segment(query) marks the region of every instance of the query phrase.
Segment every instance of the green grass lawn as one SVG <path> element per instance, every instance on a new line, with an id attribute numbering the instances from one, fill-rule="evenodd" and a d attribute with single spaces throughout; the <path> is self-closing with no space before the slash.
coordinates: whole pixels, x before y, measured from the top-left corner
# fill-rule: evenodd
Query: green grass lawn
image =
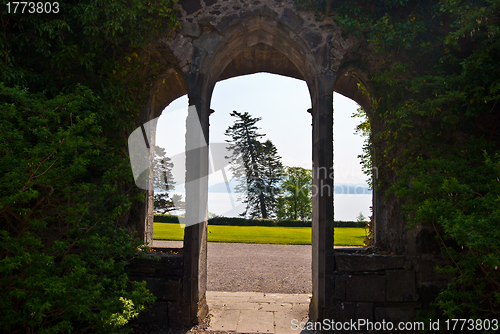
<path id="1" fill-rule="evenodd" d="M 230 226 L 208 225 L 208 242 L 217 242 L 246 243 L 275 244 L 284 244 L 307 245 L 311 244 L 311 227 L 280 227 L 258 226 Z M 336 246 L 363 246 L 363 241 L 365 234 L 364 228 L 338 227 L 335 230 L 335 236 L 334 238 Z M 184 229 L 180 224 L 170 223 L 154 223 L 153 238 L 157 240 L 183 240 L 184 233 Z"/>

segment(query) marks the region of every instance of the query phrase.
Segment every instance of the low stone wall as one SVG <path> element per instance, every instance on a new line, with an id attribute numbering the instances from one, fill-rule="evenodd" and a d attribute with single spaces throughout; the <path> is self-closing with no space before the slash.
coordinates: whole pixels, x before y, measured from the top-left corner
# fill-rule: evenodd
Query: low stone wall
<path id="1" fill-rule="evenodd" d="M 146 281 L 146 287 L 156 296 L 156 301 L 145 311 L 140 314 L 138 318 L 131 323 L 131 327 L 143 330 L 150 328 L 165 328 L 179 325 L 182 320 L 182 315 L 183 305 L 182 301 L 183 269 L 183 256 L 182 251 L 173 249 L 174 253 L 163 253 L 159 252 L 146 254 L 145 258 L 139 258 L 133 259 L 127 268 L 131 280 L 138 281 Z"/>
<path id="2" fill-rule="evenodd" d="M 426 307 L 430 301 L 435 298 L 440 287 L 446 284 L 446 278 L 435 273 L 433 269 L 435 263 L 426 259 L 416 258 L 411 259 L 404 256 L 335 253 L 335 266 L 333 274 L 329 279 L 334 280 L 334 290 L 327 300 L 334 301 L 326 308 L 327 318 L 337 321 L 348 321 L 358 319 L 364 319 L 374 322 L 389 321 L 394 323 L 408 321 L 415 319 L 418 310 Z"/>
<path id="3" fill-rule="evenodd" d="M 332 275 L 327 276 L 335 290 L 328 292 L 325 319 L 333 319 L 337 322 L 364 319 L 374 322 L 389 321 L 394 323 L 410 321 L 415 319 L 419 310 L 425 310 L 431 301 L 435 299 L 439 290 L 449 282 L 450 277 L 439 274 L 434 270 L 435 266 L 444 264 L 440 256 L 434 252 L 425 252 L 417 257 L 371 254 L 354 254 L 345 249 L 346 253 L 337 251 L 334 256 L 334 269 Z M 169 249 L 172 253 L 159 252 L 146 254 L 145 258 L 135 258 L 127 267 L 131 280 L 146 281 L 147 287 L 156 297 L 156 301 L 134 321 L 130 325 L 137 333 L 152 332 L 159 328 L 179 327 L 186 315 L 182 313 L 187 309 L 187 302 L 183 300 L 184 257 L 181 249 Z"/>

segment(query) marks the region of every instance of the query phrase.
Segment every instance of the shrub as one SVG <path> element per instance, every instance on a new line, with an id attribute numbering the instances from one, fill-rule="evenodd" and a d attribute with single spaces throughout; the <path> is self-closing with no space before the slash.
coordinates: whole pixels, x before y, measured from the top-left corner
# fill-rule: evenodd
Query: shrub
<path id="1" fill-rule="evenodd" d="M 52 99 L 45 98 L 44 94 L 29 94 L 26 90 L 7 88 L 0 83 L 0 192 L 2 196 L 0 200 L 0 327 L 3 333 L 29 332 L 52 333 L 81 333 L 85 332 L 106 333 L 127 331 L 120 327 L 143 309 L 145 304 L 153 300 L 144 283 L 130 282 L 124 270 L 128 260 L 135 256 L 139 243 L 126 231 L 117 227 L 118 218 L 130 208 L 129 194 L 119 191 L 130 173 L 122 158 L 106 147 L 106 140 L 96 119 L 98 99 L 90 90 L 80 87 L 73 93 L 61 94 Z"/>

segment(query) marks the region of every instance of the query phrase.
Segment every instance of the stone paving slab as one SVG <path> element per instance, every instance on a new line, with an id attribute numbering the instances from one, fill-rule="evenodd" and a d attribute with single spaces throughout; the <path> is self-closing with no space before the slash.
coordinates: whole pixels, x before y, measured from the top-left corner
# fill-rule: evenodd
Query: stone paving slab
<path id="1" fill-rule="evenodd" d="M 301 303 L 301 309 L 293 309 L 289 312 L 277 312 L 273 315 L 275 315 L 274 326 L 275 324 L 275 334 L 291 334 L 293 333 L 298 334 L 301 332 L 298 330 L 293 330 L 292 328 L 292 319 L 297 319 L 297 321 L 293 324 L 297 325 L 301 323 L 305 323 L 309 320 L 308 314 L 308 310 L 309 306 L 304 307 Z M 295 325 L 293 328 L 297 328 Z"/>
<path id="2" fill-rule="evenodd" d="M 258 303 L 258 309 L 259 311 L 272 312 L 281 312 L 290 311 L 292 308 L 293 303 L 283 303 L 278 301 L 276 302 L 272 302 Z"/>
<path id="3" fill-rule="evenodd" d="M 251 301 L 263 301 L 261 302 L 273 301 L 287 303 L 309 303 L 311 294 L 285 294 L 271 293 L 267 293 L 269 294 L 264 294 L 264 296 L 260 296 L 256 295 L 251 297 Z"/>
<path id="4" fill-rule="evenodd" d="M 230 303 L 226 304 L 223 308 L 225 310 L 259 310 L 259 305 L 258 303 L 242 302 L 236 302 L 234 303 Z"/>
<path id="5" fill-rule="evenodd" d="M 210 312 L 212 315 L 210 322 L 210 330 L 217 331 L 236 331 L 236 330 L 240 316 L 240 310 L 225 310 L 214 308 L 210 308 Z"/>
<path id="6" fill-rule="evenodd" d="M 265 333 L 288 334 L 298 334 L 298 330 L 292 330 L 292 320 L 297 319 L 296 323 L 307 322 L 308 318 L 308 311 L 311 294 L 284 294 L 252 292 L 231 292 L 207 291 L 207 302 L 212 316 L 208 331 L 224 331 L 238 333 Z"/>
<path id="7" fill-rule="evenodd" d="M 274 316 L 273 312 L 269 312 L 254 310 L 243 310 L 240 312 L 240 316 L 236 330 L 236 333 L 274 333 Z"/>
<path id="8" fill-rule="evenodd" d="M 259 292 L 237 292 L 239 293 L 220 291 L 208 291 L 207 294 L 212 300 L 231 298 L 231 300 L 240 299 L 244 299 L 246 300 L 251 297 L 257 298 L 261 298 L 265 297 L 265 293 Z"/>

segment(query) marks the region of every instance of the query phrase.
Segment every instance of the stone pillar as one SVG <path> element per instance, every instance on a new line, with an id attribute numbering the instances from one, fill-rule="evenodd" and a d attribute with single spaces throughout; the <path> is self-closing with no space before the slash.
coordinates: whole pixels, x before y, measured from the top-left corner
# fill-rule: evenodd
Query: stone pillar
<path id="1" fill-rule="evenodd" d="M 208 307 L 206 302 L 207 262 L 207 212 L 209 163 L 208 158 L 208 134 L 210 98 L 203 95 L 205 83 L 204 76 L 197 72 L 190 72 L 185 75 L 188 93 L 189 105 L 186 126 L 186 208 L 185 221 L 186 225 L 184 239 L 184 266 L 183 297 L 184 305 L 182 322 L 186 325 L 198 324 L 208 313 Z"/>
<path id="2" fill-rule="evenodd" d="M 374 147 L 372 154 L 373 154 L 372 159 L 373 172 L 373 176 L 372 183 L 373 181 L 372 192 L 372 206 L 373 214 L 372 212 L 373 217 L 372 221 L 373 225 L 372 227 L 373 239 L 373 244 L 375 245 L 380 242 L 380 239 L 382 235 L 380 232 L 382 225 L 382 220 L 379 216 L 380 211 L 381 212 L 380 208 L 381 204 L 379 190 L 377 185 L 378 179 L 378 166 L 377 161 L 378 159 L 376 151 Z"/>
<path id="3" fill-rule="evenodd" d="M 151 169 L 147 169 L 148 173 L 146 175 L 142 174 L 139 179 L 147 178 L 147 183 L 139 182 L 142 189 L 149 189 L 145 191 L 145 200 L 141 207 L 138 217 L 141 224 L 137 229 L 140 238 L 146 244 L 152 245 L 153 239 L 154 204 L 154 174 Z M 143 131 L 142 135 L 146 137 L 145 143 L 144 149 L 134 153 L 139 155 L 141 160 L 144 159 L 149 160 L 148 167 L 152 166 L 155 152 L 154 148 L 156 143 L 156 122 L 152 121 L 154 118 L 154 102 L 151 100 L 145 108 L 143 108 L 137 121 L 137 125 L 141 127 Z"/>
<path id="4" fill-rule="evenodd" d="M 154 176 L 152 172 L 150 174 L 149 190 L 146 190 L 146 195 L 144 211 L 145 209 L 145 223 L 143 239 L 145 243 L 149 244 L 151 246 L 153 242 L 153 233 L 154 211 L 154 191 L 153 178 Z M 151 150 L 150 149 L 151 155 L 150 161 L 152 162 L 154 155 L 154 143 Z M 151 137 L 154 138 L 154 136 Z"/>
<path id="5" fill-rule="evenodd" d="M 333 290 L 333 282 L 332 278 L 334 267 L 333 232 L 333 197 L 334 193 L 333 180 L 333 90 L 335 79 L 335 72 L 327 71 L 316 77 L 315 84 L 312 94 L 313 109 L 312 114 L 313 119 L 312 144 L 313 176 L 312 243 L 312 279 L 313 295 L 310 307 L 310 317 L 316 321 L 324 319 L 327 305 L 332 304 Z"/>
<path id="6" fill-rule="evenodd" d="M 148 189 L 146 192 L 146 223 L 144 237 L 144 241 L 150 245 L 152 245 L 153 241 L 153 234 L 154 212 L 154 174 L 151 169 L 149 176 L 149 184 Z M 152 166 L 154 159 L 155 154 L 156 136 L 156 132 L 157 122 L 151 122 L 148 128 L 149 132 L 150 132 L 148 136 L 150 149 L 149 154 L 150 166 Z"/>

